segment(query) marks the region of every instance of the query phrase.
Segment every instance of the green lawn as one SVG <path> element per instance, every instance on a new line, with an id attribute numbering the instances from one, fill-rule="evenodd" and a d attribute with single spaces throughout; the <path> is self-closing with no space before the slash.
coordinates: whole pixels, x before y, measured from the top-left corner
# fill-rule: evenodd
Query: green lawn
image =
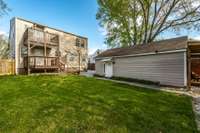
<path id="1" fill-rule="evenodd" d="M 172 132 L 177 133 L 188 133 L 197 132 L 194 117 L 192 110 L 191 98 L 185 96 L 181 96 L 169 93 L 151 90 L 105 81 L 95 79 L 76 76 L 7 76 L 3 77 L 0 77 L 0 133 L 33 133 L 31 132 L 46 133 L 80 132 L 93 133 L 97 132 L 104 133 L 124 133 L 128 132 L 161 133 L 168 133 Z"/>

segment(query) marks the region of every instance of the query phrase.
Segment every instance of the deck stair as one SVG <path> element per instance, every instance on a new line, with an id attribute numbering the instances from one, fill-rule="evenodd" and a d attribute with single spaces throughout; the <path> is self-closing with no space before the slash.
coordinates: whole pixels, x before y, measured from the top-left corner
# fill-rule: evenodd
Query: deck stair
<path id="1" fill-rule="evenodd" d="M 61 61 L 59 61 L 59 66 L 60 72 L 65 72 L 65 63 L 64 63 Z"/>

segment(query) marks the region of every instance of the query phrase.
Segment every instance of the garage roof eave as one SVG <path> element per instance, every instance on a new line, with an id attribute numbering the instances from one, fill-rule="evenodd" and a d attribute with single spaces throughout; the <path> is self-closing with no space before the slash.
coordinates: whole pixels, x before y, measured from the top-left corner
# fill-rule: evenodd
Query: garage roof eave
<path id="1" fill-rule="evenodd" d="M 112 62 L 114 60 L 111 58 L 106 58 L 101 60 L 103 62 Z"/>

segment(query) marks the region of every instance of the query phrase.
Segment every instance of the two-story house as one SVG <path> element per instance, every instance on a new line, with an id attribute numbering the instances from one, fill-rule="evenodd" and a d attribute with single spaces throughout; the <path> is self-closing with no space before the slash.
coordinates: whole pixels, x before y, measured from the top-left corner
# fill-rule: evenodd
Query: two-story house
<path id="1" fill-rule="evenodd" d="M 10 28 L 9 41 L 10 45 L 11 57 L 15 59 L 15 68 L 16 74 L 21 74 L 25 73 L 28 74 L 32 73 L 49 72 L 83 71 L 83 70 L 87 69 L 88 44 L 88 40 L 87 38 L 60 30 L 43 25 L 33 22 L 19 18 L 13 18 L 10 22 Z"/>

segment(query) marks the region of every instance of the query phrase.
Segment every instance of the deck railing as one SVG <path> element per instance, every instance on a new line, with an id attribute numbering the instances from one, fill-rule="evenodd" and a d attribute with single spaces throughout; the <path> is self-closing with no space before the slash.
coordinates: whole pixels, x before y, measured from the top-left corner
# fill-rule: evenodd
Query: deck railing
<path id="1" fill-rule="evenodd" d="M 30 68 L 58 68 L 59 66 L 59 61 L 58 57 L 52 57 L 36 56 L 29 56 L 29 65 L 28 62 L 28 57 L 25 57 L 24 60 L 24 67 L 27 68 L 28 64 Z"/>
<path id="2" fill-rule="evenodd" d="M 47 32 L 43 32 L 45 31 L 29 28 L 28 28 L 25 33 L 24 36 L 24 41 L 27 42 L 27 40 L 32 41 L 30 42 L 45 43 L 45 41 L 48 46 L 48 44 L 51 45 L 59 45 L 59 36 L 56 34 L 49 33 Z"/>

